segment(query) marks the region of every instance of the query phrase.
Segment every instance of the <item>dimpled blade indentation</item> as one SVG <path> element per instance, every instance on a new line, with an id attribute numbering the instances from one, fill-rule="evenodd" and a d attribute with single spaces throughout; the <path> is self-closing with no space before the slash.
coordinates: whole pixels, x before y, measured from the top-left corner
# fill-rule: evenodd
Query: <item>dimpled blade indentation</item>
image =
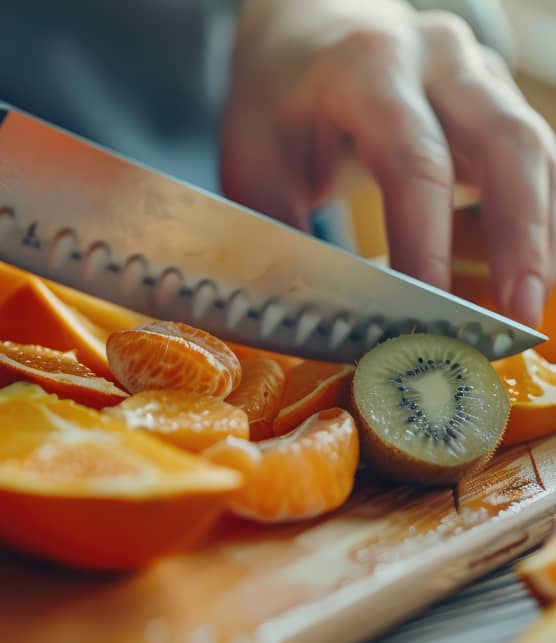
<path id="1" fill-rule="evenodd" d="M 476 350 L 457 340 L 451 338 L 421 334 L 400 336 L 382 344 L 361 359 L 354 380 L 354 393 L 359 407 L 369 424 L 382 440 L 418 459 L 434 464 L 453 466 L 472 461 L 491 450 L 496 445 L 506 420 L 509 402 L 502 383 L 489 362 Z"/>

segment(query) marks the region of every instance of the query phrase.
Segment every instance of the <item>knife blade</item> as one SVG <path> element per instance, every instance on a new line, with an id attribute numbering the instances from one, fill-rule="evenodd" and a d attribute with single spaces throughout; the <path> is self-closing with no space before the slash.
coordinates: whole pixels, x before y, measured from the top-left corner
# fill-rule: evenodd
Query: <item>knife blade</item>
<path id="1" fill-rule="evenodd" d="M 542 334 L 419 281 L 329 245 L 264 216 L 118 155 L 10 106 L 0 126 L 0 259 L 30 271 L 157 318 L 180 320 L 199 326 L 227 340 L 306 357 L 336 361 L 354 361 L 379 341 L 403 332 L 424 331 L 456 336 L 473 345 L 491 360 L 529 349 L 547 338 Z"/>

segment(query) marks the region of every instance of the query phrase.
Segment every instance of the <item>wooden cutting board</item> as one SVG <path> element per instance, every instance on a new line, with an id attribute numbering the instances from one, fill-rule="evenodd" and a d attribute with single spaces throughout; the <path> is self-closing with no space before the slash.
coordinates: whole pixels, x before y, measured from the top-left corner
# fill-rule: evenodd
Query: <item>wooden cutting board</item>
<path id="1" fill-rule="evenodd" d="M 117 577 L 91 577 L 24 560 L 6 552 L 0 555 L 0 641 L 9 643 L 222 643 L 333 642 L 356 641 L 375 636 L 466 582 L 527 550 L 550 532 L 556 510 L 556 437 L 499 453 L 489 468 L 456 490 L 427 491 L 405 486 L 389 486 L 371 479 L 363 470 L 352 498 L 342 510 L 322 520 L 296 526 L 260 527 L 230 519 L 221 525 L 211 542 L 201 551 L 163 561 L 143 573 Z"/>

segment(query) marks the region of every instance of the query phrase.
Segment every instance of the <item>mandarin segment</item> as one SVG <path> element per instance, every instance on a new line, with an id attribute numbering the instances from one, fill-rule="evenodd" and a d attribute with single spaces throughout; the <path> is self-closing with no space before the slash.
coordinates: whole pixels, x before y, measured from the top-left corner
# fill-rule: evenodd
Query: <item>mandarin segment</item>
<path id="1" fill-rule="evenodd" d="M 304 360 L 292 369 L 287 380 L 286 387 L 280 410 L 273 423 L 273 432 L 275 436 L 283 435 L 292 430 L 310 416 L 319 411 L 335 406 L 346 407 L 349 403 L 350 388 L 355 368 L 348 364 L 338 364 L 308 360 Z"/>
<path id="2" fill-rule="evenodd" d="M 293 521 L 315 517 L 335 509 L 345 501 L 351 492 L 359 459 L 359 440 L 354 420 L 347 411 L 337 408 L 332 408 L 313 415 L 288 435 L 255 443 L 228 438 L 207 450 L 204 455 L 217 464 L 238 470 L 243 474 L 245 481 L 244 487 L 234 494 L 229 506 L 233 512 L 257 521 L 270 523 Z"/>
<path id="3" fill-rule="evenodd" d="M 242 483 L 239 474 L 178 450 L 142 432 L 129 432 L 118 419 L 46 393 L 34 385 L 16 383 L 0 392 L 0 540 L 17 550 L 78 568 L 100 570 L 119 570 L 134 569 L 162 556 L 196 544 L 217 518 L 227 498 Z"/>
<path id="4" fill-rule="evenodd" d="M 230 435 L 245 440 L 249 439 L 249 426 L 248 419 L 244 411 L 216 398 L 174 390 L 159 390 L 142 392 L 131 396 L 117 406 L 106 410 L 106 412 L 119 419 L 131 430 L 141 429 L 149 432 L 159 438 L 180 448 L 196 452 L 200 452 L 219 441 Z"/>
<path id="5" fill-rule="evenodd" d="M 279 411 L 285 388 L 285 375 L 281 366 L 273 359 L 262 357 L 253 357 L 241 360 L 242 378 L 239 387 L 227 398 L 227 402 L 245 411 L 249 420 L 250 439 L 256 441 L 273 437 L 273 421 Z"/>
<path id="6" fill-rule="evenodd" d="M 280 365 L 287 378 L 293 369 L 304 361 L 303 359 L 295 356 L 268 351 L 258 348 L 235 343 L 227 341 L 226 344 L 231 349 L 241 362 L 248 359 L 257 358 L 266 358 L 272 360 Z"/>
<path id="7" fill-rule="evenodd" d="M 74 352 L 63 352 L 36 345 L 24 345 L 5 341 L 0 343 L 0 386 L 5 386 L 18 381 L 34 382 L 47 391 L 66 399 L 71 399 L 82 404 L 96 408 L 101 408 L 117 404 L 129 396 L 128 394 L 117 387 L 111 382 L 94 374 L 89 368 L 78 361 Z"/>
<path id="8" fill-rule="evenodd" d="M 206 332 L 178 322 L 156 322 L 144 326 L 111 334 L 107 343 L 108 360 L 113 373 L 119 383 L 132 394 L 148 390 L 172 389 L 225 398 L 239 385 L 241 377 L 241 366 L 237 357 L 225 343 Z"/>

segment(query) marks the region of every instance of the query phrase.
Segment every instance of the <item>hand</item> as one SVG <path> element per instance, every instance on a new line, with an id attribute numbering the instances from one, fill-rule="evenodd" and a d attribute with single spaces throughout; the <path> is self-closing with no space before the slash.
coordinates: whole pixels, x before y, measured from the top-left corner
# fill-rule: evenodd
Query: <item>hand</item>
<path id="1" fill-rule="evenodd" d="M 546 122 L 525 102 L 501 59 L 477 43 L 467 25 L 454 15 L 438 12 L 417 13 L 401 0 L 247 0 L 237 36 L 231 89 L 223 123 L 221 173 L 223 189 L 230 198 L 306 230 L 310 210 L 328 200 L 348 144 L 367 171 L 376 177 L 383 193 L 392 267 L 445 289 L 450 287 L 451 206 L 454 177 L 477 184 L 482 191 L 482 208 L 496 295 L 500 310 L 529 324 L 539 323 L 545 299 L 556 277 L 556 149 L 554 137 Z"/>

